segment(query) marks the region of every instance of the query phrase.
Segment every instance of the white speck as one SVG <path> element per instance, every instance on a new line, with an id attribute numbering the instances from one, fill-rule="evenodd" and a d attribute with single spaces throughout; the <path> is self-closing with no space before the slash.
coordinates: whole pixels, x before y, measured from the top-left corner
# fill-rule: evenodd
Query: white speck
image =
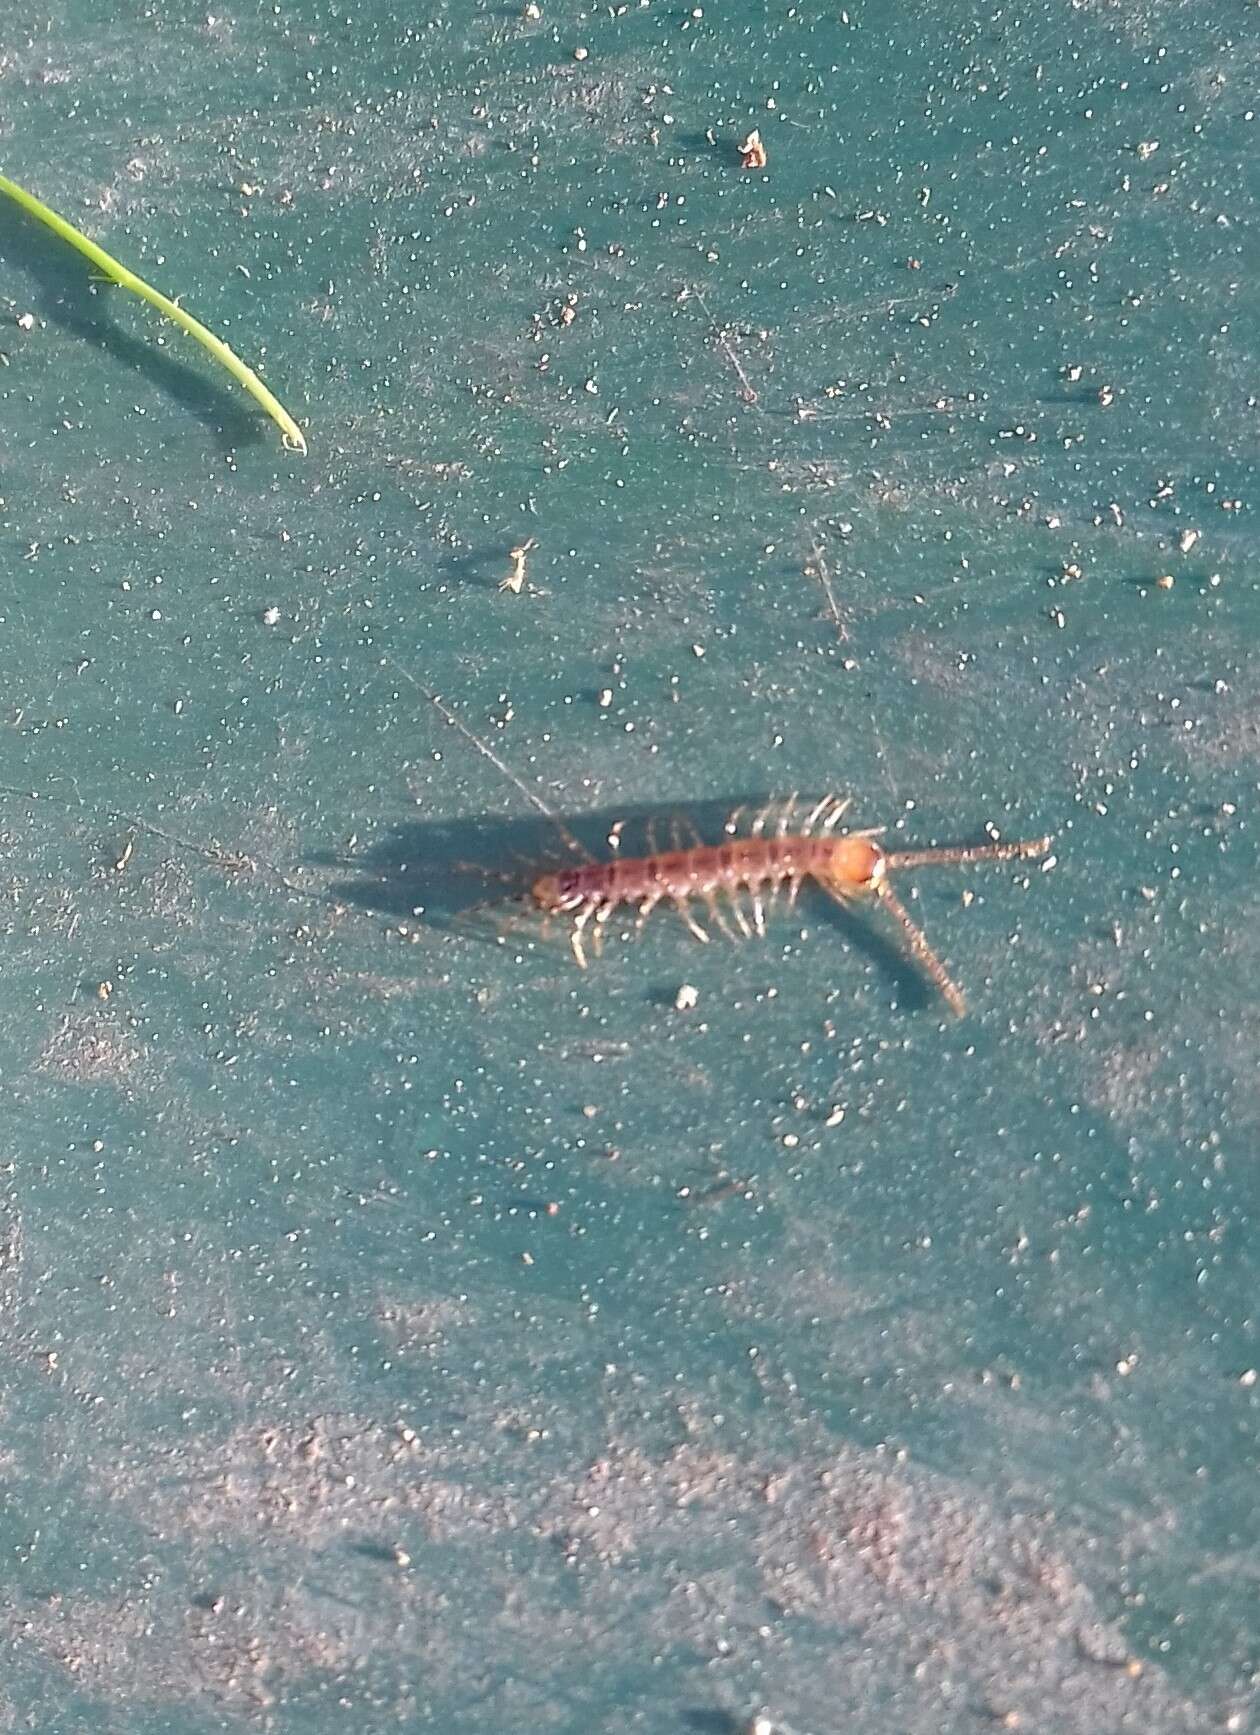
<path id="1" fill-rule="evenodd" d="M 263 624 L 270 626 L 276 625 L 280 619 L 280 609 L 274 605 L 270 605 L 263 610 L 261 617 Z"/>
<path id="2" fill-rule="evenodd" d="M 698 1005 L 699 995 L 698 989 L 690 984 L 683 984 L 677 990 L 674 1003 L 676 1010 L 681 1011 L 694 1009 Z"/>

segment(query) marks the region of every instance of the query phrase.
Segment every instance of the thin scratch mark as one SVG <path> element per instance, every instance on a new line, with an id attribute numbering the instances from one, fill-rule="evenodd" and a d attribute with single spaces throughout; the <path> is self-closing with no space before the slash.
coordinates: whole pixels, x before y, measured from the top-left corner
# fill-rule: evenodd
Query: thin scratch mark
<path id="1" fill-rule="evenodd" d="M 381 660 L 432 704 L 448 724 L 454 728 L 553 825 L 569 850 L 587 862 L 593 858 L 567 827 L 557 813 L 508 766 L 504 760 L 483 740 L 470 729 L 444 702 L 439 695 L 428 688 L 407 670 L 387 657 Z"/>

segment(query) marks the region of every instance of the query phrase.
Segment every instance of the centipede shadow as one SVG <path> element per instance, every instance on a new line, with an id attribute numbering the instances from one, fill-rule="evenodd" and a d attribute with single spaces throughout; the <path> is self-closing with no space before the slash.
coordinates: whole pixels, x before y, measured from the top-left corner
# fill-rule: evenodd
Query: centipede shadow
<path id="1" fill-rule="evenodd" d="M 585 858 L 567 846 L 557 826 L 543 816 L 504 818 L 482 815 L 396 824 L 377 844 L 350 856 L 325 856 L 321 864 L 344 869 L 349 876 L 329 887 L 331 895 L 349 905 L 395 919 L 495 939 L 499 930 L 494 914 L 525 905 L 533 881 L 543 872 L 586 859 L 607 860 L 612 852 L 609 840 L 614 835 L 623 858 L 697 842 L 720 842 L 728 816 L 738 807 L 757 812 L 768 798 L 755 794 L 687 804 L 685 809 L 664 810 L 645 806 L 560 814 L 559 822 L 585 853 Z M 852 950 L 867 958 L 895 987 L 901 1004 L 922 1007 L 933 998 L 893 937 L 884 930 L 878 909 L 844 909 L 806 886 L 797 919 L 816 931 L 821 941 L 837 929 Z M 791 932 L 791 917 L 771 925 L 770 942 Z M 679 948 L 696 945 L 678 923 Z M 652 922 L 668 923 L 671 917 L 663 910 Z M 553 943 L 565 946 L 559 923 Z"/>

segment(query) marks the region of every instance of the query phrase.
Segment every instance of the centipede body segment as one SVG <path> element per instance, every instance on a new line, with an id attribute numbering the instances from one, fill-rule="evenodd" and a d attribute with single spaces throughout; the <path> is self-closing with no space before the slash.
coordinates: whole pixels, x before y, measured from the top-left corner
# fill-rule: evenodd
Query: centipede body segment
<path id="1" fill-rule="evenodd" d="M 805 882 L 812 882 L 844 906 L 872 896 L 897 922 L 913 958 L 956 1014 L 965 1012 L 964 996 L 890 885 L 890 874 L 903 869 L 1037 858 L 1049 850 L 1050 838 L 892 852 L 876 841 L 879 832 L 839 829 L 850 802 L 828 795 L 807 808 L 794 796 L 755 814 L 744 833 L 740 809 L 726 822 L 726 841 L 713 846 L 685 839 L 676 824 L 669 849 L 660 850 L 650 835 L 650 854 L 569 868 L 540 876 L 531 887 L 532 903 L 545 914 L 572 918 L 570 944 L 579 967 L 586 967 L 586 938 L 598 952 L 606 926 L 620 908 L 636 908 L 639 927 L 659 905 L 670 904 L 697 941 L 708 942 L 711 935 L 697 918 L 697 905 L 715 929 L 731 938 L 765 934 L 768 915 L 781 895 L 791 907 Z"/>

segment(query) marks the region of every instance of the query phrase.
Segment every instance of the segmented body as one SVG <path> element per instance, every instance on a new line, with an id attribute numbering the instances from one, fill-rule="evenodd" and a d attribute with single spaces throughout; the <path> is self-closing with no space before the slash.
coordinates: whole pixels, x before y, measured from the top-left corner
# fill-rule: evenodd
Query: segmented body
<path id="1" fill-rule="evenodd" d="M 584 939 L 589 926 L 597 951 L 606 925 L 620 908 L 637 908 L 639 926 L 660 903 L 671 904 L 695 938 L 707 942 L 710 936 L 695 917 L 698 902 L 719 930 L 734 939 L 728 916 L 744 936 L 765 933 L 767 911 L 782 892 L 792 904 L 808 879 L 842 904 L 866 894 L 874 895 L 897 919 L 915 957 L 955 1012 L 964 1011 L 963 996 L 887 882 L 890 868 L 1029 858 L 1046 853 L 1050 839 L 888 853 L 869 831 L 835 833 L 849 803 L 829 796 L 799 815 L 797 797 L 760 813 L 751 821 L 750 834 L 716 845 L 701 844 L 565 869 L 539 877 L 531 888 L 532 903 L 546 914 L 572 917 L 571 945 L 578 965 L 586 967 Z M 740 814 L 727 822 L 727 834 L 737 831 Z M 773 819 L 773 835 L 764 834 Z"/>
<path id="2" fill-rule="evenodd" d="M 535 886 L 535 901 L 555 911 L 574 911 L 588 904 L 615 909 L 619 905 L 641 906 L 658 902 L 765 892 L 812 877 L 822 881 L 833 874 L 834 842 L 799 835 L 768 839 L 745 839 L 717 846 L 703 846 L 593 864 L 546 877 Z M 869 880 L 883 852 L 864 839 L 861 848 L 852 852 L 855 882 Z"/>

